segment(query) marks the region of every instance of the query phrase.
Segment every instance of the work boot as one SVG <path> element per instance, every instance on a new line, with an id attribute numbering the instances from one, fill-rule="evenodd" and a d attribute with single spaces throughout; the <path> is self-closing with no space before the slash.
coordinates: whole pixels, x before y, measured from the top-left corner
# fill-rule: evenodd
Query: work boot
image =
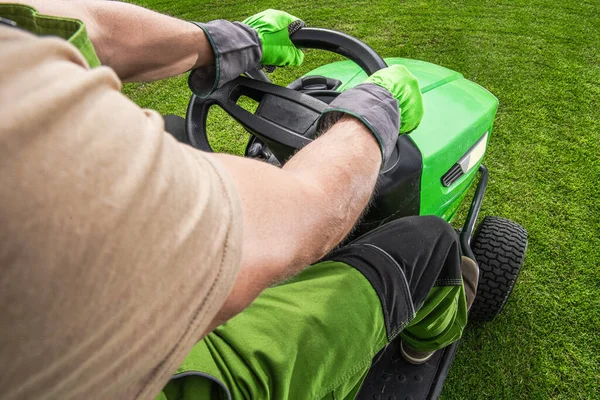
<path id="1" fill-rule="evenodd" d="M 414 365 L 418 365 L 423 364 L 429 360 L 433 355 L 436 351 L 419 351 L 414 349 L 401 340 L 400 348 L 403 358 L 410 363 Z"/>
<path id="2" fill-rule="evenodd" d="M 479 274 L 479 269 L 475 261 L 468 257 L 462 256 L 461 261 L 461 274 L 463 279 L 467 308 L 469 311 L 474 301 L 477 289 Z M 419 351 L 412 348 L 408 345 L 401 341 L 401 353 L 405 360 L 414 365 L 419 365 L 428 361 L 436 351 Z"/>
<path id="3" fill-rule="evenodd" d="M 474 260 L 465 256 L 462 256 L 461 261 L 461 275 L 462 275 L 465 292 L 467 307 L 469 311 L 475 299 L 477 290 L 479 275 L 479 270 L 478 266 Z"/>

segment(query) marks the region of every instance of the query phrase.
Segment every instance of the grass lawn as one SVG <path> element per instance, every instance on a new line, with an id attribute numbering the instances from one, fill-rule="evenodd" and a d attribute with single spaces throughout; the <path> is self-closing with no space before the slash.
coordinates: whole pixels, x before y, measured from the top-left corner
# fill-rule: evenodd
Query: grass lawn
<path id="1" fill-rule="evenodd" d="M 442 395 L 444 399 L 537 398 L 600 398 L 600 19 L 600 4 L 597 0 L 531 1 L 474 1 L 323 0 L 316 2 L 289 1 L 175 0 L 140 0 L 135 3 L 178 17 L 203 21 L 219 18 L 238 20 L 266 8 L 280 8 L 303 18 L 309 26 L 337 29 L 362 39 L 384 56 L 398 56 L 425 60 L 459 71 L 495 94 L 500 102 L 494 133 L 484 162 L 490 170 L 490 183 L 481 215 L 498 215 L 515 220 L 529 231 L 529 247 L 523 271 L 503 314 L 492 323 L 471 325 L 461 346 Z M 166 113 L 184 115 L 189 96 L 185 76 L 150 84 L 128 85 L 124 91 L 138 104 Z M 227 132 L 218 139 L 217 149 L 240 153 L 246 136 L 220 113 L 211 118 L 212 132 Z M 323 52 L 311 51 L 302 67 L 277 71 L 274 76 L 275 83 L 286 84 L 319 65 L 340 58 Z"/>

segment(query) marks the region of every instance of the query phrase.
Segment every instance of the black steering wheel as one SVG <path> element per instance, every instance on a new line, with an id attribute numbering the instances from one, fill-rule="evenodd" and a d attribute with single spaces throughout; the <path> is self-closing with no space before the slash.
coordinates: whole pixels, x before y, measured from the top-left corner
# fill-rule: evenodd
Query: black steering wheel
<path id="1" fill-rule="evenodd" d="M 192 95 L 188 106 L 186 120 L 186 139 L 193 147 L 206 151 L 212 151 L 206 132 L 206 120 L 211 106 L 218 105 L 230 115 L 248 131 L 264 142 L 276 158 L 282 162 L 309 143 L 316 129 L 316 123 L 327 104 L 311 95 L 270 83 L 263 72 L 255 70 L 246 73 L 249 77 L 239 77 L 227 83 L 205 98 Z M 355 62 L 369 75 L 387 66 L 385 62 L 371 47 L 359 40 L 346 34 L 332 30 L 315 28 L 303 28 L 294 33 L 291 37 L 292 42 L 299 48 L 308 48 L 326 50 L 342 55 Z M 236 104 L 242 94 L 260 103 L 255 115 Z M 340 94 L 332 91 L 335 95 Z"/>

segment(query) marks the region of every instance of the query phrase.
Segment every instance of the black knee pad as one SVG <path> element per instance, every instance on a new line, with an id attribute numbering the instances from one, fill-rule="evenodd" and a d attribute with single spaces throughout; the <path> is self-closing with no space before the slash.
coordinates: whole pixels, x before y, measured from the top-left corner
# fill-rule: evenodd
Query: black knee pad
<path id="1" fill-rule="evenodd" d="M 386 224 L 364 235 L 347 245 L 331 253 L 326 259 L 345 262 L 358 270 L 368 279 L 379 296 L 386 315 L 386 326 L 390 340 L 414 316 L 415 308 L 419 307 L 435 285 L 452 285 L 461 284 L 462 280 L 460 270 L 460 248 L 457 234 L 449 223 L 436 216 L 416 216 L 399 219 Z"/>

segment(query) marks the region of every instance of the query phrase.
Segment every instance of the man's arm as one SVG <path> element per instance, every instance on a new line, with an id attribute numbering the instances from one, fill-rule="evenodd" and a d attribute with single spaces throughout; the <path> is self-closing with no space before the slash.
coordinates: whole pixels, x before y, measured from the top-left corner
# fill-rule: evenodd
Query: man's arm
<path id="1" fill-rule="evenodd" d="M 396 143 L 399 131 L 410 131 L 419 125 L 423 113 L 422 98 L 416 78 L 403 66 L 392 66 L 374 73 L 362 84 L 342 93 L 323 110 L 321 122 L 334 120 L 341 112 L 343 116 L 329 131 L 297 153 L 281 170 L 265 164 L 225 155 L 213 155 L 233 177 L 242 200 L 244 236 L 241 268 L 231 293 L 209 328 L 213 328 L 247 306 L 267 286 L 299 272 L 303 267 L 320 259 L 346 236 L 365 207 L 374 189 L 381 166 L 390 156 Z"/>
<path id="2" fill-rule="evenodd" d="M 209 331 L 245 308 L 267 287 L 297 273 L 304 267 L 320 259 L 347 235 L 366 206 L 374 189 L 381 163 L 381 150 L 373 134 L 356 118 L 345 116 L 321 137 L 301 150 L 280 169 L 265 163 L 224 154 L 212 155 L 233 177 L 242 200 L 243 228 L 242 265 L 230 296 L 211 325 Z"/>
<path id="3" fill-rule="evenodd" d="M 33 7 L 43 14 L 80 19 L 85 23 L 89 37 L 102 64 L 112 67 L 123 81 L 152 81 L 178 75 L 191 69 L 214 63 L 214 54 L 204 32 L 194 24 L 174 18 L 131 4 L 109 1 L 88 0 L 72 1 L 50 0 L 12 0 L 11 2 L 22 3 Z"/>

